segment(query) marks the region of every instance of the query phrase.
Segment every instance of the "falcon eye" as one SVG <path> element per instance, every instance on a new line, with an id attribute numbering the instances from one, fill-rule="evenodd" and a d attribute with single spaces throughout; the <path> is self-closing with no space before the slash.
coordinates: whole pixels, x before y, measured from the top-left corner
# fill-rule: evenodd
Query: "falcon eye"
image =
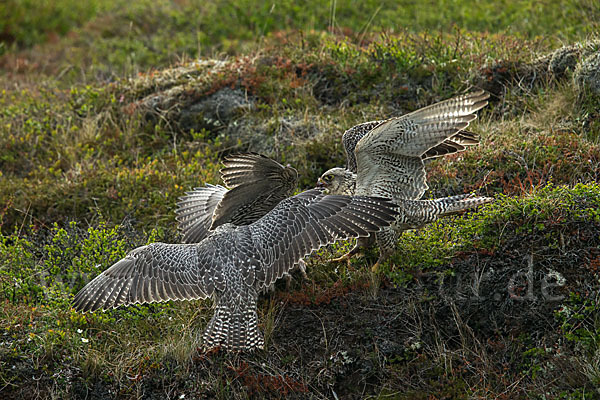
<path id="1" fill-rule="evenodd" d="M 325 181 L 328 182 L 332 181 L 333 177 L 332 175 L 326 175 L 324 178 Z"/>

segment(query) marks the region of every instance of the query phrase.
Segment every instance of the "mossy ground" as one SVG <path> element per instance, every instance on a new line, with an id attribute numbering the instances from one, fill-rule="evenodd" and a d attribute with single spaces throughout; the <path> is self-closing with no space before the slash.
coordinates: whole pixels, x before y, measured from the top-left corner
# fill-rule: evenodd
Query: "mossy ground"
<path id="1" fill-rule="evenodd" d="M 32 10 L 28 1 L 10 1 L 12 12 L 0 5 L 0 68 L 0 302 L 0 393 L 2 398 L 282 398 L 598 398 L 600 382 L 600 188 L 597 184 L 600 158 L 600 100 L 572 76 L 581 64 L 600 50 L 597 38 L 587 36 L 596 29 L 600 10 L 594 2 L 580 1 L 561 7 L 528 1 L 491 3 L 441 2 L 446 12 L 382 3 L 336 4 L 336 12 L 319 6 L 296 8 L 291 1 L 256 10 L 229 2 L 147 2 L 94 2 L 81 13 L 76 3 L 66 0 Z M 496 197 L 496 203 L 403 235 L 396 254 L 377 276 L 367 272 L 376 256 L 371 250 L 348 266 L 326 262 L 349 248 L 348 244 L 325 249 L 309 259 L 309 282 L 296 275 L 290 291 L 282 287 L 262 298 L 259 309 L 267 350 L 248 355 L 202 353 L 197 335 L 211 318 L 211 301 L 146 305 L 84 315 L 70 309 L 70 300 L 83 284 L 135 247 L 154 241 L 177 242 L 174 215 L 176 197 L 205 182 L 217 183 L 221 156 L 236 151 L 257 150 L 298 168 L 302 189 L 311 187 L 324 170 L 345 163 L 340 134 L 355 123 L 399 115 L 474 87 L 485 87 L 493 96 L 471 129 L 482 136 L 481 146 L 428 164 L 430 198 L 473 191 Z"/>

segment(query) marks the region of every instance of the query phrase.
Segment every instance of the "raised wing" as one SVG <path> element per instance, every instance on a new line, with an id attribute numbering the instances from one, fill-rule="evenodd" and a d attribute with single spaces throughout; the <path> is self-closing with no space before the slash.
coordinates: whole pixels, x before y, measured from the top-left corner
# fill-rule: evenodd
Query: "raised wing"
<path id="1" fill-rule="evenodd" d="M 263 155 L 252 153 L 227 156 L 224 162 L 225 167 L 221 171 L 221 176 L 224 183 L 230 190 L 218 185 L 212 185 L 208 184 L 204 187 L 196 188 L 179 199 L 177 213 L 178 227 L 182 233 L 184 243 L 198 243 L 207 236 L 208 232 L 225 223 L 231 223 L 235 225 L 247 225 L 262 217 L 276 206 L 282 200 L 292 195 L 297 186 L 298 180 L 297 171 L 291 167 L 285 167 L 277 162 Z"/>
<path id="2" fill-rule="evenodd" d="M 213 218 L 213 214 L 218 205 L 229 190 L 219 185 L 214 185 L 206 184 L 205 187 L 196 188 L 192 191 L 186 192 L 186 195 L 180 198 L 177 204 L 176 219 L 178 222 L 178 227 L 182 234 L 184 243 L 198 243 L 206 237 L 210 229 Z"/>
<path id="3" fill-rule="evenodd" d="M 327 196 L 316 190 L 309 190 L 282 202 L 263 218 L 248 226 L 257 256 L 261 261 L 253 272 L 259 288 L 267 287 L 287 272 L 301 259 L 323 246 L 342 240 L 359 237 L 364 237 L 384 226 L 388 226 L 396 217 L 395 206 L 385 199 L 363 197 Z"/>
<path id="4" fill-rule="evenodd" d="M 479 91 L 457 97 L 429 106 L 397 118 L 390 119 L 372 129 L 359 140 L 355 147 L 357 179 L 356 195 L 374 195 L 388 197 L 394 199 L 419 199 L 427 189 L 426 177 L 423 159 L 430 158 L 462 150 L 467 146 L 478 143 L 477 137 L 469 132 L 462 132 L 476 116 L 475 112 L 485 106 L 489 95 L 483 91 Z"/>
<path id="5" fill-rule="evenodd" d="M 213 294 L 216 288 L 222 290 L 225 284 L 225 279 L 219 266 L 215 264 L 209 251 L 203 251 L 197 244 L 174 244 L 155 243 L 134 249 L 125 257 L 100 274 L 76 294 L 73 303 L 74 308 L 81 312 L 111 309 L 119 306 L 137 303 L 141 304 L 171 300 L 189 300 L 205 298 Z"/>
<path id="6" fill-rule="evenodd" d="M 469 146 L 479 145 L 479 136 L 473 133 L 466 131 L 461 131 L 425 152 L 421 157 L 424 160 L 438 157 L 463 151 Z M 355 126 L 345 131 L 342 139 L 346 154 L 347 159 L 346 168 L 355 173 L 357 170 L 357 165 L 355 153 L 355 148 L 358 143 L 369 131 L 386 122 L 386 120 L 380 120 L 363 123 Z"/>
<path id="7" fill-rule="evenodd" d="M 236 225 L 246 225 L 252 223 L 270 211 L 282 200 L 292 195 L 298 183 L 298 173 L 293 167 L 285 167 L 277 162 L 263 155 L 252 153 L 228 156 L 224 162 L 225 167 L 221 171 L 222 180 L 231 190 L 227 192 L 215 210 L 211 227 L 212 230 L 225 223 L 232 223 Z"/>
<path id="8" fill-rule="evenodd" d="M 278 184 L 288 188 L 290 184 L 289 180 L 298 180 L 297 172 L 292 167 L 285 167 L 276 161 L 263 155 L 255 153 L 242 153 L 227 156 L 223 162 L 225 167 L 220 170 L 221 176 L 225 186 L 231 189 L 251 182 L 259 184 L 266 188 L 273 184 Z"/>
<path id="9" fill-rule="evenodd" d="M 346 154 L 347 161 L 346 168 L 356 174 L 357 169 L 355 151 L 358 142 L 370 131 L 380 125 L 386 122 L 386 120 L 378 120 L 376 121 L 370 121 L 359 124 L 345 131 L 342 137 L 342 141 Z"/>
<path id="10" fill-rule="evenodd" d="M 450 138 L 426 151 L 421 157 L 424 160 L 435 158 L 454 153 L 463 151 L 470 146 L 474 146 L 479 144 L 479 136 L 471 132 L 465 131 L 460 131 Z"/>

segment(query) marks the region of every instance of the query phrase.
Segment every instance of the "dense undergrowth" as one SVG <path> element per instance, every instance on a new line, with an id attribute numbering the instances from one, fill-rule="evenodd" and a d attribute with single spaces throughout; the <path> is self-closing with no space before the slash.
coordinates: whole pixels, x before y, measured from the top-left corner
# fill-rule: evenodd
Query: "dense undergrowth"
<path id="1" fill-rule="evenodd" d="M 473 129 L 482 135 L 483 147 L 433 163 L 429 179 L 435 195 L 478 189 L 513 194 L 551 179 L 557 183 L 584 182 L 597 179 L 598 147 L 598 114 L 595 101 L 579 102 L 580 92 L 569 82 L 570 70 L 559 77 L 541 75 L 528 87 L 516 86 L 519 76 L 489 77 L 487 71 L 496 59 L 517 58 L 538 67 L 530 43 L 460 32 L 447 36 L 410 35 L 384 38 L 361 48 L 347 39 L 318 34 L 302 39 L 292 34 L 253 54 L 219 61 L 200 61 L 161 71 L 152 71 L 102 87 L 78 86 L 64 92 L 53 87 L 6 93 L 0 100 L 0 143 L 4 149 L 0 161 L 3 177 L 0 192 L 9 206 L 3 213 L 3 230 L 16 224 L 46 224 L 67 219 L 92 219 L 98 212 L 116 222 L 129 213 L 144 226 L 161 227 L 173 219 L 174 200 L 188 188 L 203 182 L 218 183 L 218 157 L 230 152 L 251 150 L 265 153 L 295 166 L 301 174 L 301 188 L 311 186 L 325 169 L 345 162 L 339 135 L 347 128 L 365 120 L 398 115 L 460 92 L 475 84 L 501 84 L 507 93 L 497 93 Z M 589 42 L 579 60 L 600 47 L 596 42 Z"/>
<path id="2" fill-rule="evenodd" d="M 286 1 L 252 10 L 252 3 L 216 2 L 89 2 L 87 8 L 68 0 L 48 2 L 32 11 L 29 2 L 12 0 L 0 6 L 0 261 L 0 398 L 284 398 L 598 398 L 600 383 L 600 186 L 600 88 L 596 86 L 600 45 L 593 33 L 600 11 L 594 2 L 575 2 L 559 7 L 550 2 L 445 2 L 425 5 L 352 2 L 300 7 Z M 84 284 L 135 247 L 154 241 L 177 242 L 174 212 L 177 196 L 205 182 L 217 183 L 222 155 L 247 150 L 262 152 L 299 169 L 302 189 L 312 187 L 323 170 L 345 164 L 340 133 L 357 123 L 400 115 L 474 87 L 491 92 L 490 102 L 470 129 L 481 135 L 481 146 L 428 164 L 429 198 L 473 191 L 496 198 L 495 202 L 469 214 L 444 219 L 401 237 L 397 252 L 377 276 L 367 272 L 376 256 L 371 250 L 348 266 L 326 262 L 349 248 L 349 243 L 325 249 L 309 259 L 309 282 L 297 275 L 289 291 L 282 286 L 260 299 L 259 312 L 267 350 L 246 355 L 201 352 L 198 336 L 211 316 L 211 301 L 135 306 L 103 313 L 79 314 L 70 309 L 71 298 Z"/>
<path id="3" fill-rule="evenodd" d="M 261 306 L 268 345 L 266 351 L 251 355 L 194 356 L 199 340 L 196 335 L 206 323 L 210 308 L 209 302 L 135 306 L 108 312 L 82 315 L 69 308 L 72 297 L 82 285 L 125 254 L 127 249 L 160 239 L 168 239 L 163 232 L 136 233 L 127 222 L 111 229 L 103 223 L 86 229 L 76 222 L 42 231 L 27 231 L 0 237 L 0 256 L 6 263 L 0 274 L 3 307 L 2 336 L 3 390 L 10 395 L 45 396 L 69 393 L 73 396 L 150 396 L 159 384 L 173 395 L 244 397 L 252 393 L 278 397 L 290 393 L 327 397 L 330 389 L 349 393 L 345 383 L 353 373 L 360 373 L 371 355 L 372 380 L 362 377 L 365 394 L 404 393 L 409 397 L 427 393 L 437 396 L 497 396 L 507 389 L 504 384 L 520 382 L 505 394 L 510 399 L 544 387 L 553 396 L 584 396 L 600 384 L 598 365 L 600 319 L 597 313 L 600 279 L 600 187 L 594 184 L 569 187 L 548 185 L 520 198 L 503 197 L 476 213 L 445 220 L 403 236 L 398 254 L 382 285 L 371 280 L 360 267 L 363 262 L 355 261 L 355 269 L 342 269 L 324 261 L 333 254 L 324 250 L 309 262 L 312 283 L 297 282 L 289 293 L 285 291 L 265 297 Z M 368 328 L 346 321 L 346 328 L 358 330 L 351 337 L 366 335 L 356 343 L 342 336 L 327 344 L 328 330 L 299 331 L 298 322 L 282 315 L 288 313 L 340 312 L 338 302 L 376 305 L 378 296 L 388 297 L 392 294 L 405 298 L 386 312 L 398 319 Z M 424 368 L 439 383 L 414 381 L 414 368 Z M 34 389 L 24 384 L 32 374 L 41 384 Z M 567 371 L 556 372 L 569 360 L 577 360 Z M 440 314 L 433 317 L 417 312 L 425 308 Z M 318 381 L 318 374 L 332 374 L 329 382 Z M 489 380 L 478 386 L 478 374 L 483 374 Z M 458 305 L 463 311 L 441 312 Z M 370 355 L 369 348 L 386 345 Z M 534 265 L 528 267 L 526 260 L 531 255 Z M 435 340 L 444 340 L 443 350 Z M 323 356 L 331 361 L 321 365 Z M 421 326 L 412 325 L 418 317 Z M 351 292 L 357 299 L 348 301 Z"/>

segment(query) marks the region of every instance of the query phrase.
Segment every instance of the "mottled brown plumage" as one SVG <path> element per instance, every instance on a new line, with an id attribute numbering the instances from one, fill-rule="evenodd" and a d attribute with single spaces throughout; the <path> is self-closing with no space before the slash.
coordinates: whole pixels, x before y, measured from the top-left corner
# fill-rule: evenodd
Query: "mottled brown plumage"
<path id="1" fill-rule="evenodd" d="M 228 223 L 220 226 L 197 244 L 175 244 L 153 243 L 136 249 L 102 273 L 84 287 L 75 297 L 73 303 L 75 309 L 82 312 L 111 309 L 123 305 L 179 300 L 202 299 L 211 296 L 215 298 L 215 311 L 202 337 L 207 348 L 220 347 L 232 350 L 250 350 L 263 347 L 264 341 L 258 327 L 256 304 L 259 291 L 271 285 L 304 257 L 323 246 L 353 237 L 364 237 L 390 223 L 395 217 L 394 207 L 387 199 L 325 195 L 317 190 L 311 190 L 284 200 L 263 217 L 248 225 L 236 226 Z"/>
<path id="2" fill-rule="evenodd" d="M 420 226 L 448 213 L 473 207 L 492 200 L 484 197 L 458 196 L 428 201 L 420 200 L 427 188 L 424 160 L 461 151 L 479 143 L 477 136 L 464 130 L 476 116 L 475 112 L 487 105 L 488 93 L 478 91 L 455 97 L 399 117 L 386 120 L 369 122 L 355 126 L 344 133 L 343 142 L 347 156 L 347 169 L 335 168 L 325 172 L 319 180 L 319 185 L 325 187 L 331 194 L 359 195 L 375 195 L 393 199 L 401 208 L 396 224 L 376 234 L 380 250 L 380 256 L 376 266 L 385 260 L 394 250 L 398 234 L 406 229 Z M 341 259 L 347 258 L 368 242 L 362 239 L 352 251 Z"/>
<path id="3" fill-rule="evenodd" d="M 237 226 L 250 224 L 263 216 L 275 207 L 280 201 L 291 196 L 297 187 L 298 179 L 297 171 L 289 166 L 285 167 L 277 162 L 263 155 L 253 153 L 228 155 L 223 163 L 225 167 L 220 171 L 222 179 L 226 187 L 207 184 L 203 187 L 199 187 L 189 192 L 178 201 L 177 218 L 184 243 L 195 243 L 201 241 L 209 232 L 226 223 L 230 223 Z"/>

